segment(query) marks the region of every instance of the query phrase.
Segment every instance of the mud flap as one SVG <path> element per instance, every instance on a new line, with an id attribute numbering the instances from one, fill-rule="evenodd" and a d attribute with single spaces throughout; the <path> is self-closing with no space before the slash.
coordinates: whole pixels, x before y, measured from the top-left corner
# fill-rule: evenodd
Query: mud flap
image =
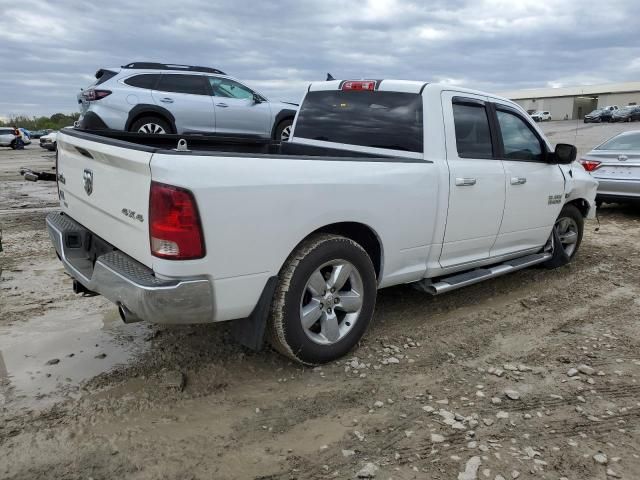
<path id="1" fill-rule="evenodd" d="M 261 351 L 264 345 L 266 327 L 270 311 L 271 304 L 278 280 L 277 276 L 270 277 L 265 286 L 257 304 L 251 314 L 247 318 L 235 320 L 231 322 L 231 333 L 234 339 L 243 346 L 255 351 Z"/>
<path id="2" fill-rule="evenodd" d="M 554 244 L 553 251 L 553 260 L 561 260 L 561 264 L 563 265 L 569 262 L 570 260 L 569 256 L 566 253 L 562 245 L 557 229 L 553 227 L 553 240 Z M 562 253 L 557 253 L 556 246 L 559 246 L 559 251 Z"/>

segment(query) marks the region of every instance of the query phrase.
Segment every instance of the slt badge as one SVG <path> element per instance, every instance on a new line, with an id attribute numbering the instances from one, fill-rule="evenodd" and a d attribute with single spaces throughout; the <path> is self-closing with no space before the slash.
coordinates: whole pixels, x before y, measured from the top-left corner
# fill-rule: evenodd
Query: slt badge
<path id="1" fill-rule="evenodd" d="M 84 189 L 87 194 L 88 195 L 92 195 L 91 194 L 93 190 L 93 174 L 92 170 L 88 169 L 84 169 L 83 174 Z"/>

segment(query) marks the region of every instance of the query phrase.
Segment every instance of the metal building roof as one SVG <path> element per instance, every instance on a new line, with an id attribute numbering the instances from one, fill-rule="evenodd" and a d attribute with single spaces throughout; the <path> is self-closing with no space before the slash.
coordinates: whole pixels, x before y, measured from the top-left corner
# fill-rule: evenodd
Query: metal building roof
<path id="1" fill-rule="evenodd" d="M 499 95 L 513 100 L 524 99 L 575 96 L 583 96 L 600 95 L 616 93 L 640 92 L 640 81 L 638 82 L 632 82 L 608 84 L 576 86 L 569 87 L 551 88 L 530 89 L 514 91 L 502 92 Z"/>

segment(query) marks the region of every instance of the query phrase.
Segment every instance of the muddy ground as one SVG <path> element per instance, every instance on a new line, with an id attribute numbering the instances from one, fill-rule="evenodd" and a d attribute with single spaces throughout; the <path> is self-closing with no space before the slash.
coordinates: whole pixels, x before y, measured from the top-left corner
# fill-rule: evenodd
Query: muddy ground
<path id="1" fill-rule="evenodd" d="M 573 479 L 640 478 L 640 207 L 607 205 L 600 210 L 600 231 L 595 222 L 588 222 L 581 250 L 572 265 L 554 271 L 531 269 L 434 298 L 404 286 L 381 290 L 373 326 L 359 347 L 346 359 L 321 368 L 305 369 L 268 350 L 255 354 L 232 342 L 225 324 L 174 328 L 121 324 L 113 305 L 99 297 L 85 298 L 74 295 L 46 236 L 43 217 L 55 207 L 55 186 L 50 183 L 24 183 L 16 173 L 20 165 L 52 168 L 53 155 L 33 146 L 22 152 L 0 149 L 0 224 L 3 230 L 0 296 L 0 479 L 280 479 L 353 478 L 366 466 L 380 479 Z M 552 141 L 577 143 L 582 153 L 617 131 L 638 125 L 585 125 L 566 122 L 543 124 Z M 185 378 L 184 390 L 175 387 Z"/>

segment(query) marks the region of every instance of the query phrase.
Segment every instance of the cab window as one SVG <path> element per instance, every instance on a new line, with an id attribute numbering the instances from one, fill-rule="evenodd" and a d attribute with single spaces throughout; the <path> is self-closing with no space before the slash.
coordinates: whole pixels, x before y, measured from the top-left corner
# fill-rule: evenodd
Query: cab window
<path id="1" fill-rule="evenodd" d="M 209 81 L 211 85 L 212 91 L 214 96 L 219 97 L 242 99 L 253 99 L 254 92 L 239 83 L 232 80 L 223 78 L 209 77 Z"/>
<path id="2" fill-rule="evenodd" d="M 453 110 L 456 138 L 456 144 L 459 158 L 493 158 L 493 152 L 491 136 L 487 112 L 484 104 L 476 103 L 466 103 L 462 100 L 453 104 Z"/>
<path id="3" fill-rule="evenodd" d="M 538 161 L 544 160 L 544 154 L 541 140 L 539 138 L 522 118 L 514 113 L 502 110 L 497 110 L 497 117 L 500 129 L 504 151 L 504 158 L 511 160 Z"/>

